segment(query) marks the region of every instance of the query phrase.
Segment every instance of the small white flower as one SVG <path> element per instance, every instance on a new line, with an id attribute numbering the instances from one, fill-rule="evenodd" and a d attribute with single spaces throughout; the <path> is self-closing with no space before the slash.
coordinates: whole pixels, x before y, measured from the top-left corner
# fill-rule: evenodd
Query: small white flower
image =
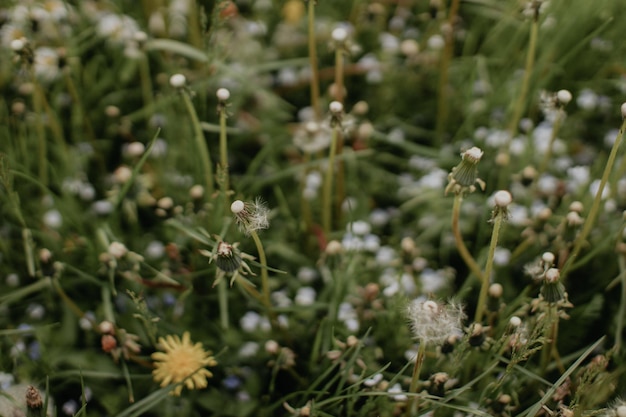
<path id="1" fill-rule="evenodd" d="M 315 301 L 317 295 L 315 289 L 311 287 L 300 287 L 297 292 L 294 300 L 297 305 L 308 306 L 312 305 Z"/>
<path id="2" fill-rule="evenodd" d="M 372 387 L 376 385 L 383 380 L 384 376 L 380 373 L 376 373 L 363 381 L 363 384 L 368 387 Z"/>
<path id="3" fill-rule="evenodd" d="M 402 402 L 407 401 L 408 397 L 404 392 L 401 387 L 400 383 L 395 383 L 392 387 L 388 389 L 388 393 L 393 394 L 392 397 L 395 401 Z"/>

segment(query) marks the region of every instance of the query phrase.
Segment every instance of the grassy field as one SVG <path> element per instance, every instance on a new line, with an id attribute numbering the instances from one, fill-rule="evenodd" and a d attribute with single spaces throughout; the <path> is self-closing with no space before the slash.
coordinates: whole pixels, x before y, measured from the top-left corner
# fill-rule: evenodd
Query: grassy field
<path id="1" fill-rule="evenodd" d="M 0 11 L 0 416 L 367 416 L 626 417 L 624 331 L 626 315 L 626 158 L 622 144 L 626 118 L 626 4 L 621 0 L 214 0 L 7 0 Z"/>

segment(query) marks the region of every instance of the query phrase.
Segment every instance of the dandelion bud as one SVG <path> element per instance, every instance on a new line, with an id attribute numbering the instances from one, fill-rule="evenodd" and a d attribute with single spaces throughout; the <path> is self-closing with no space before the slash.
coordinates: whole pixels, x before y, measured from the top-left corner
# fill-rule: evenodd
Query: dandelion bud
<path id="1" fill-rule="evenodd" d="M 557 281 L 560 277 L 560 273 L 558 269 L 556 268 L 551 268 L 546 271 L 545 276 L 546 282 L 553 283 Z"/>
<path id="2" fill-rule="evenodd" d="M 493 283 L 495 284 L 491 284 L 488 290 L 489 295 L 494 298 L 498 298 L 502 297 L 503 293 L 503 287 L 502 285 L 498 283 Z"/>
<path id="3" fill-rule="evenodd" d="M 26 45 L 26 41 L 25 43 L 24 39 L 15 39 L 10 42 L 10 47 L 13 51 L 18 52 L 22 51 Z"/>
<path id="4" fill-rule="evenodd" d="M 272 340 L 268 340 L 265 344 L 265 351 L 270 354 L 277 354 L 280 350 L 280 346 L 277 341 Z"/>
<path id="5" fill-rule="evenodd" d="M 236 215 L 241 213 L 244 210 L 245 206 L 244 202 L 240 200 L 235 200 L 231 205 L 231 212 Z"/>
<path id="6" fill-rule="evenodd" d="M 332 32 L 331 36 L 334 41 L 340 43 L 345 42 L 348 36 L 348 33 L 346 29 L 342 27 L 336 27 Z"/>
<path id="7" fill-rule="evenodd" d="M 555 260 L 555 255 L 551 252 L 544 252 L 542 255 L 542 260 L 546 266 L 547 265 L 550 266 L 554 264 Z"/>
<path id="8" fill-rule="evenodd" d="M 327 255 L 336 255 L 340 254 L 343 250 L 343 246 L 342 245 L 339 241 L 335 240 L 332 240 L 328 242 L 326 246 L 325 251 Z"/>
<path id="9" fill-rule="evenodd" d="M 196 184 L 190 188 L 189 193 L 190 197 L 195 200 L 202 198 L 204 194 L 204 188 L 202 185 Z"/>
<path id="10" fill-rule="evenodd" d="M 559 103 L 560 103 L 564 106 L 568 104 L 572 99 L 572 95 L 570 91 L 564 89 L 557 91 L 557 99 Z"/>
<path id="11" fill-rule="evenodd" d="M 583 221 L 582 217 L 580 216 L 578 212 L 572 211 L 571 211 L 566 215 L 566 219 L 568 226 L 573 227 L 579 226 L 582 225 Z"/>
<path id="12" fill-rule="evenodd" d="M 559 280 L 560 276 L 560 271 L 556 268 L 549 268 L 545 273 L 544 277 L 544 281 L 540 292 L 545 301 L 549 303 L 555 303 L 565 299 L 565 289 L 563 285 Z"/>
<path id="13" fill-rule="evenodd" d="M 28 385 L 26 392 L 26 405 L 28 409 L 27 415 L 42 415 L 41 410 L 43 406 L 43 401 L 40 393 L 38 389 L 31 385 Z M 15 412 L 14 415 L 18 415 Z"/>
<path id="14" fill-rule="evenodd" d="M 339 114 L 343 112 L 343 105 L 341 102 L 337 101 L 333 101 L 329 104 L 329 108 L 332 114 Z"/>
<path id="15" fill-rule="evenodd" d="M 109 321 L 102 321 L 99 325 L 99 329 L 101 333 L 106 334 L 113 334 L 114 332 L 114 324 Z"/>
<path id="16" fill-rule="evenodd" d="M 429 384 L 427 390 L 429 394 L 436 396 L 443 397 L 445 394 L 446 388 L 446 384 L 450 379 L 449 375 L 444 372 L 438 372 L 434 374 L 429 378 Z"/>
<path id="17" fill-rule="evenodd" d="M 228 100 L 230 97 L 230 92 L 228 89 L 224 88 L 219 88 L 216 93 L 217 99 L 223 102 Z"/>
<path id="18" fill-rule="evenodd" d="M 117 341 L 115 337 L 109 334 L 104 334 L 101 338 L 101 346 L 103 351 L 107 353 L 108 353 L 117 348 Z"/>
<path id="19" fill-rule="evenodd" d="M 215 259 L 217 267 L 223 271 L 228 272 L 232 272 L 237 270 L 241 265 L 242 260 L 237 250 L 232 245 L 222 241 L 217 244 L 216 258 Z"/>
<path id="20" fill-rule="evenodd" d="M 500 190 L 495 193 L 494 198 L 495 205 L 500 208 L 504 208 L 508 207 L 511 203 L 512 202 L 512 198 L 511 193 L 505 190 Z"/>
<path id="21" fill-rule="evenodd" d="M 522 321 L 520 317 L 516 316 L 512 316 L 509 320 L 509 324 L 510 326 L 515 328 L 519 327 L 522 323 Z"/>
<path id="22" fill-rule="evenodd" d="M 470 329 L 470 336 L 468 342 L 471 346 L 476 347 L 481 346 L 484 342 L 486 338 L 484 330 L 485 330 L 483 326 L 479 323 L 474 323 Z"/>
<path id="23" fill-rule="evenodd" d="M 119 259 L 121 258 L 128 253 L 128 250 L 124 244 L 119 242 L 111 242 L 108 249 L 108 254 L 112 255 L 114 258 Z"/>
<path id="24" fill-rule="evenodd" d="M 621 113 L 623 118 L 626 118 L 626 102 L 621 105 Z"/>
<path id="25" fill-rule="evenodd" d="M 576 212 L 579 214 L 583 212 L 584 208 L 582 202 L 578 201 L 573 201 L 569 206 L 569 211 Z"/>
<path id="26" fill-rule="evenodd" d="M 185 86 L 186 82 L 186 77 L 182 74 L 175 74 L 170 77 L 169 82 L 172 87 L 177 88 L 181 88 Z"/>
<path id="27" fill-rule="evenodd" d="M 483 151 L 477 147 L 473 147 L 461 153 L 462 161 L 455 167 L 454 167 L 448 177 L 449 182 L 445 191 L 446 193 L 452 190 L 456 193 L 464 193 L 474 191 L 476 182 L 484 189 L 484 183 L 478 177 L 477 165 L 480 161 L 483 155 Z"/>

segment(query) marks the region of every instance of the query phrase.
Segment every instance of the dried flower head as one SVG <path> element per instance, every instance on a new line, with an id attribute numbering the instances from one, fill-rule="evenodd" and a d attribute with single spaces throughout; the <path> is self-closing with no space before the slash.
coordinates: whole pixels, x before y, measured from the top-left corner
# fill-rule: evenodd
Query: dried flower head
<path id="1" fill-rule="evenodd" d="M 238 248 L 239 243 L 230 244 L 219 239 L 212 252 L 205 250 L 199 250 L 200 254 L 208 258 L 210 262 L 215 261 L 217 268 L 216 278 L 213 285 L 217 285 L 225 276 L 231 275 L 230 285 L 232 286 L 236 279 L 241 275 L 255 275 L 246 262 L 246 260 L 254 260 L 254 256 L 241 252 Z"/>
<path id="2" fill-rule="evenodd" d="M 259 197 L 252 203 L 239 200 L 234 201 L 231 205 L 231 211 L 234 215 L 237 223 L 242 231 L 247 235 L 262 229 L 266 229 L 269 227 L 268 214 L 269 211 L 263 201 Z"/>
<path id="3" fill-rule="evenodd" d="M 453 168 L 448 177 L 449 182 L 445 190 L 445 193 L 452 191 L 456 194 L 464 194 L 473 192 L 476 188 L 474 184 L 478 184 L 480 188 L 484 190 L 485 184 L 482 180 L 478 178 L 478 173 L 477 166 L 483 155 L 483 151 L 477 147 L 472 147 L 461 154 L 462 160 L 457 166 Z"/>
<path id="4" fill-rule="evenodd" d="M 178 336 L 174 335 L 169 335 L 158 340 L 159 346 L 162 351 L 153 353 L 151 356 L 154 361 L 155 368 L 153 371 L 153 378 L 156 382 L 160 382 L 160 386 L 164 387 L 170 384 L 183 382 L 188 389 L 198 389 L 205 388 L 208 384 L 207 379 L 214 375 L 204 367 L 218 365 L 211 353 L 204 350 L 202 343 L 191 343 L 189 332 L 184 332 L 182 339 Z M 182 389 L 182 385 L 178 385 L 170 394 L 180 396 Z"/>
<path id="5" fill-rule="evenodd" d="M 442 345 L 451 335 L 461 333 L 462 329 L 462 321 L 465 317 L 461 306 L 455 303 L 439 303 L 432 300 L 423 301 L 417 300 L 408 305 L 407 310 L 407 315 L 414 338 L 425 344 Z"/>

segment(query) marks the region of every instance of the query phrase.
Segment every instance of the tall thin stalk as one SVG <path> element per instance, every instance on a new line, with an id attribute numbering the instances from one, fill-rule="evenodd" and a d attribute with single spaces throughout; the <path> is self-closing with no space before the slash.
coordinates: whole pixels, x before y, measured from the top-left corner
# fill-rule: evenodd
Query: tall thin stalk
<path id="1" fill-rule="evenodd" d="M 323 184 L 322 213 L 322 222 L 324 231 L 327 237 L 330 234 L 332 225 L 332 196 L 336 151 L 337 153 L 338 129 L 338 125 L 332 128 L 330 148 L 326 172 Z"/>
<path id="2" fill-rule="evenodd" d="M 180 91 L 188 113 L 191 120 L 194 133 L 194 137 L 197 149 L 200 155 L 200 157 L 203 168 L 207 193 L 210 197 L 214 192 L 214 187 L 213 168 L 207 144 L 195 109 L 187 91 Z"/>
<path id="3" fill-rule="evenodd" d="M 426 344 L 422 342 L 420 342 L 417 355 L 414 366 L 409 390 L 409 393 L 417 393 L 420 372 L 424 361 L 425 356 Z M 406 417 L 410 417 L 419 410 L 419 396 L 413 396 L 407 405 L 406 412 Z"/>
<path id="4" fill-rule="evenodd" d="M 480 323 L 487 306 L 487 301 L 488 289 L 490 285 L 490 278 L 493 266 L 494 255 L 498 240 L 501 226 L 505 216 L 504 210 L 497 210 L 494 218 L 494 222 L 491 240 L 487 259 L 478 300 L 475 316 L 475 322 Z"/>
<path id="5" fill-rule="evenodd" d="M 316 44 L 315 23 L 315 0 L 308 0 L 308 52 L 311 71 L 310 91 L 311 99 L 311 107 L 312 107 L 317 120 L 320 120 L 322 116 L 319 100 L 320 95 L 319 80 L 319 73 Z"/>
<path id="6" fill-rule="evenodd" d="M 459 224 L 460 214 L 460 210 L 463 197 L 461 193 L 456 193 L 454 201 L 452 215 L 452 228 L 455 240 L 455 244 L 463 260 L 471 271 L 479 280 L 483 281 L 483 273 L 464 243 Z"/>
<path id="7" fill-rule="evenodd" d="M 454 23 L 457 17 L 460 4 L 460 0 L 452 0 L 448 14 L 447 25 L 448 30 L 445 34 L 445 44 L 440 63 L 438 90 L 438 104 L 436 126 L 436 139 L 441 143 L 445 126 L 446 126 L 449 112 L 448 101 L 448 85 L 450 64 L 454 50 Z"/>

